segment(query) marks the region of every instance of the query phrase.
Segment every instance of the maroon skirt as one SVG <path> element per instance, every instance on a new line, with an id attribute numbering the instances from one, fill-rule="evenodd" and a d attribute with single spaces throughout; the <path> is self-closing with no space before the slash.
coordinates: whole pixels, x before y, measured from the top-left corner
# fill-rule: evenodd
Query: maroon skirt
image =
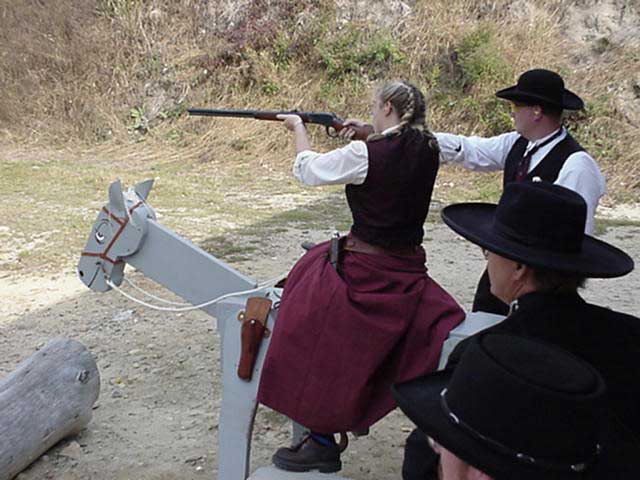
<path id="1" fill-rule="evenodd" d="M 361 430 L 373 424 L 396 407 L 389 389 L 392 383 L 404 381 L 434 371 L 437 367 L 443 343 L 449 332 L 463 320 L 464 312 L 453 298 L 427 275 L 424 250 L 420 247 L 416 254 L 409 256 L 381 255 L 344 252 L 341 278 L 328 261 L 328 241 L 313 248 L 299 260 L 289 274 L 261 376 L 258 397 L 259 402 L 285 415 L 313 431 L 328 433 Z"/>

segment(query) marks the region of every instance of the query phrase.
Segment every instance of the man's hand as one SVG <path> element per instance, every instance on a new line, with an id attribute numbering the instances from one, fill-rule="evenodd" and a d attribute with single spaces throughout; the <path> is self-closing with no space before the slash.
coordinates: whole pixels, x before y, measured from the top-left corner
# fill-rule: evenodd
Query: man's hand
<path id="1" fill-rule="evenodd" d="M 299 125 L 304 125 L 302 120 L 300 116 L 293 114 L 281 114 L 277 115 L 278 120 L 283 120 L 285 127 L 291 131 L 295 131 L 296 127 Z"/>
<path id="2" fill-rule="evenodd" d="M 343 124 L 343 128 L 339 132 L 339 136 L 346 139 L 351 140 L 366 140 L 368 136 L 374 132 L 373 126 L 371 125 L 356 119 L 347 119 Z"/>

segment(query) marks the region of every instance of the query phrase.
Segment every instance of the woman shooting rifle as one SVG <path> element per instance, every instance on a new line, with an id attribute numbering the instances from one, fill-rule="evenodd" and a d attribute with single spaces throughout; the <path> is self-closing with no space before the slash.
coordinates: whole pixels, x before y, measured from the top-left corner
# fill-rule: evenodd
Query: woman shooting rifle
<path id="1" fill-rule="evenodd" d="M 352 124 L 356 140 L 341 148 L 325 153 L 312 152 L 303 122 L 297 115 L 283 115 L 279 117 L 294 134 L 296 153 L 293 172 L 298 181 L 310 186 L 343 184 L 354 222 L 347 236 L 315 246 L 298 261 L 288 276 L 270 346 L 264 363 L 258 398 L 260 402 L 286 415 L 311 431 L 300 443 L 290 448 L 280 448 L 273 457 L 275 465 L 285 470 L 334 472 L 341 469 L 340 450 L 333 433 L 365 430 L 396 407 L 389 388 L 391 384 L 436 370 L 443 342 L 451 329 L 462 321 L 465 315 L 453 298 L 428 276 L 422 244 L 425 221 L 439 164 L 437 142 L 426 125 L 426 107 L 424 97 L 416 87 L 406 82 L 392 82 L 378 89 L 373 96 L 372 113 L 373 134 Z"/>

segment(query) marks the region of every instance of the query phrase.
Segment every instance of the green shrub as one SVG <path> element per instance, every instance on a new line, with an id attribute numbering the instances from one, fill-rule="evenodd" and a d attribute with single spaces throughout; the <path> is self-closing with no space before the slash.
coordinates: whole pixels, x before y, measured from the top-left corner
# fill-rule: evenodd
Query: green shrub
<path id="1" fill-rule="evenodd" d="M 574 113 L 565 119 L 565 124 L 582 146 L 601 162 L 614 161 L 621 156 L 624 143 L 620 137 L 617 126 L 617 119 L 618 115 L 612 100 L 609 95 L 602 95 L 586 100 L 585 109 Z"/>
<path id="2" fill-rule="evenodd" d="M 130 14 L 137 3 L 140 3 L 139 0 L 99 0 L 96 7 L 97 13 L 112 18 L 126 16 Z"/>
<path id="3" fill-rule="evenodd" d="M 381 77 L 395 65 L 403 62 L 404 57 L 389 34 L 384 32 L 368 33 L 362 29 L 355 26 L 348 26 L 336 35 L 326 37 L 320 41 L 316 47 L 320 60 L 321 65 L 325 68 L 328 79 L 337 80 L 345 78 L 353 74 L 364 76 L 370 79 L 376 79 Z"/>
<path id="4" fill-rule="evenodd" d="M 289 66 L 292 59 L 292 51 L 290 41 L 287 35 L 282 32 L 278 32 L 274 43 L 273 50 L 273 62 L 276 67 L 284 70 L 288 69 Z"/>
<path id="5" fill-rule="evenodd" d="M 508 64 L 501 55 L 494 38 L 494 31 L 486 25 L 481 25 L 464 36 L 457 51 L 457 60 L 462 72 L 461 87 L 467 89 L 480 82 L 484 84 L 503 83 L 508 83 L 511 76 L 511 70 Z"/>

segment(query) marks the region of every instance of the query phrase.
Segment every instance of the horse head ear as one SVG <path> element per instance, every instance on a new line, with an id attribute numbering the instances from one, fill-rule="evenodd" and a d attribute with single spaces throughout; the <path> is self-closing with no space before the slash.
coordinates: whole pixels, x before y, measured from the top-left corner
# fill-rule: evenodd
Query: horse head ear
<path id="1" fill-rule="evenodd" d="M 146 201 L 146 200 L 153 185 L 155 179 L 149 179 L 144 181 L 137 184 L 134 188 L 135 193 L 143 200 Z"/>
<path id="2" fill-rule="evenodd" d="M 126 208 L 125 205 L 124 197 L 120 180 L 117 180 L 110 184 L 109 191 L 109 201 L 110 209 L 115 211 L 124 212 Z"/>

